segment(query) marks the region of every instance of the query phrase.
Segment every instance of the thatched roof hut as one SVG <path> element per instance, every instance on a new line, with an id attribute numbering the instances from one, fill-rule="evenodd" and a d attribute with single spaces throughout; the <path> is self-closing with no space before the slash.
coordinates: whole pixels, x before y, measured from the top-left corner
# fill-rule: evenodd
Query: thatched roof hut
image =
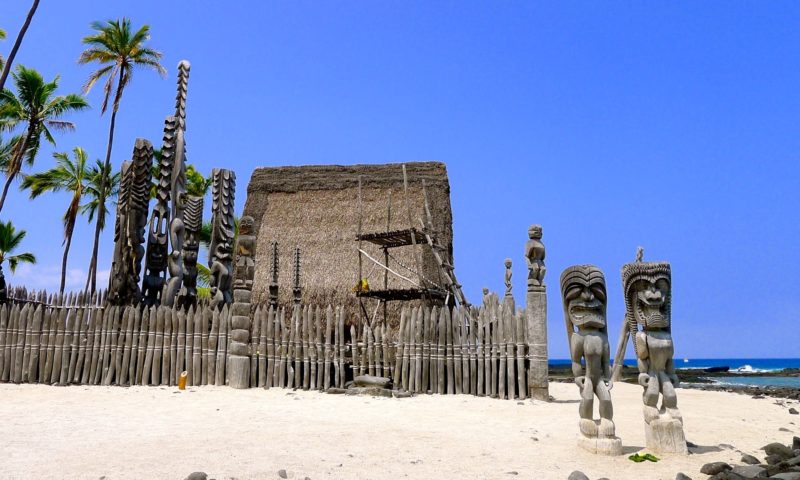
<path id="1" fill-rule="evenodd" d="M 292 303 L 294 246 L 300 246 L 302 259 L 301 280 L 303 303 L 347 305 L 351 320 L 358 311 L 354 288 L 358 281 L 358 244 L 356 240 L 359 216 L 358 187 L 360 176 L 362 184 L 362 233 L 410 228 L 405 200 L 402 164 L 377 165 L 276 167 L 256 169 L 248 187 L 244 214 L 254 218 L 257 235 L 256 266 L 253 294 L 254 301 L 266 303 L 269 296 L 271 241 L 279 243 L 279 302 L 284 306 Z M 452 265 L 452 218 L 449 184 L 445 164 L 436 162 L 406 163 L 408 183 L 408 196 L 413 226 L 421 229 L 420 221 L 425 218 L 423 187 L 424 180 L 433 221 L 432 228 L 439 244 L 447 248 L 444 256 Z M 418 246 L 419 258 L 414 258 L 414 246 L 390 249 L 392 269 L 411 279 L 418 280 L 416 264 L 421 261 L 423 277 L 441 286 L 438 266 L 428 246 Z M 385 271 L 364 256 L 362 273 L 372 289 L 383 289 Z M 379 247 L 365 243 L 361 248 L 374 258 L 383 261 L 385 256 Z M 388 288 L 409 288 L 409 283 L 389 274 Z M 376 300 L 370 300 L 367 305 L 370 315 L 375 308 Z"/>

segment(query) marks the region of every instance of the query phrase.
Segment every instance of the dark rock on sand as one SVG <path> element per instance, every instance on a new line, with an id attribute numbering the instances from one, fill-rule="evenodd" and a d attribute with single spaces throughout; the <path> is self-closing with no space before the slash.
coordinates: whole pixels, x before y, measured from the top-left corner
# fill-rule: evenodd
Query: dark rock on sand
<path id="1" fill-rule="evenodd" d="M 742 462 L 749 465 L 756 465 L 761 463 L 759 459 L 751 455 L 747 454 L 743 454 L 740 460 Z"/>
<path id="2" fill-rule="evenodd" d="M 713 462 L 705 464 L 701 469 L 700 472 L 707 475 L 715 475 L 719 473 L 727 471 L 733 469 L 730 465 L 724 462 Z"/>
<path id="3" fill-rule="evenodd" d="M 794 435 L 792 445 L 792 449 L 795 450 L 800 449 L 800 437 Z"/>
<path id="4" fill-rule="evenodd" d="M 787 446 L 777 442 L 773 442 L 761 448 L 769 456 L 777 455 L 781 460 L 785 460 L 794 457 L 792 450 Z"/>
<path id="5" fill-rule="evenodd" d="M 741 476 L 730 471 L 725 471 L 714 475 L 708 478 L 708 480 L 744 480 L 744 477 Z"/>
<path id="6" fill-rule="evenodd" d="M 684 474 L 679 472 L 676 476 L 676 479 L 674 480 L 692 480 L 692 478 Z"/>
<path id="7" fill-rule="evenodd" d="M 736 474 L 746 479 L 765 478 L 768 476 L 765 468 L 758 465 L 749 465 L 745 466 L 735 466 L 732 471 L 732 473 Z"/>
<path id="8" fill-rule="evenodd" d="M 776 465 L 785 459 L 779 455 L 775 454 L 770 454 L 772 455 L 767 455 L 765 458 L 765 462 L 769 465 Z"/>
<path id="9" fill-rule="evenodd" d="M 583 472 L 579 471 L 574 471 L 569 475 L 567 480 L 589 480 L 589 479 Z"/>
<path id="10" fill-rule="evenodd" d="M 207 480 L 208 476 L 205 472 L 201 472 L 197 471 L 199 472 L 194 472 L 190 474 L 186 478 L 185 480 Z"/>
<path id="11" fill-rule="evenodd" d="M 772 476 L 771 479 L 786 480 L 800 480 L 800 472 L 786 472 L 784 473 L 780 473 Z"/>
<path id="12" fill-rule="evenodd" d="M 798 415 L 799 412 L 796 409 L 792 407 L 793 408 L 789 408 L 789 413 L 793 415 Z"/>
<path id="13" fill-rule="evenodd" d="M 283 479 L 287 479 L 288 477 L 287 473 L 285 469 L 280 469 L 278 472 L 278 476 Z"/>

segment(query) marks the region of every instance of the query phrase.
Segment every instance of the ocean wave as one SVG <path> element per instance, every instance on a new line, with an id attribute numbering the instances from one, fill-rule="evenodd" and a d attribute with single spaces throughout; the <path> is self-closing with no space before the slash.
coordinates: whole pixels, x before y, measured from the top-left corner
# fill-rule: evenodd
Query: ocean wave
<path id="1" fill-rule="evenodd" d="M 770 373 L 783 371 L 785 368 L 754 368 L 751 364 L 746 364 L 739 367 L 731 367 L 728 373 L 756 374 L 761 373 Z M 678 370 L 704 370 L 710 368 L 717 368 L 723 365 L 694 365 L 690 366 L 675 367 Z"/>
<path id="2" fill-rule="evenodd" d="M 730 372 L 741 373 L 763 373 L 776 372 L 784 369 L 767 369 L 755 368 L 748 364 L 744 365 L 734 369 L 731 369 Z"/>

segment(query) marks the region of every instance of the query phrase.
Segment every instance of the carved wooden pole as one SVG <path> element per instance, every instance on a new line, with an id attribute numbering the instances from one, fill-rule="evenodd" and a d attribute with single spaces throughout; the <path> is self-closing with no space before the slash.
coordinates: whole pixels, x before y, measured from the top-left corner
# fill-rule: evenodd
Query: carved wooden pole
<path id="1" fill-rule="evenodd" d="M 532 225 L 528 231 L 530 240 L 526 243 L 525 251 L 529 272 L 526 299 L 526 334 L 528 345 L 529 367 L 528 386 L 530 397 L 539 400 L 549 401 L 548 368 L 547 341 L 547 308 L 546 287 L 543 281 L 546 270 L 544 262 L 545 256 L 545 248 L 541 241 L 542 235 L 542 228 L 538 225 Z"/>

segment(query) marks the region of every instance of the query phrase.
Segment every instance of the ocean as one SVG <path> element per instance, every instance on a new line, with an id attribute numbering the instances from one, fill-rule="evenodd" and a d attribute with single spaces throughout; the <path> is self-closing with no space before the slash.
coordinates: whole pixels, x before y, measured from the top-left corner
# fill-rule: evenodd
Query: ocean
<path id="1" fill-rule="evenodd" d="M 713 367 L 730 367 L 729 373 L 742 373 L 742 376 L 717 377 L 709 377 L 713 382 L 721 384 L 763 386 L 772 386 L 800 388 L 800 377 L 778 376 L 759 376 L 758 373 L 773 373 L 789 368 L 800 368 L 800 358 L 744 358 L 700 359 L 685 359 L 675 358 L 676 369 L 703 369 Z M 549 363 L 555 366 L 568 365 L 572 362 L 568 359 L 552 359 Z M 625 359 L 623 364 L 636 367 L 636 359 Z"/>

